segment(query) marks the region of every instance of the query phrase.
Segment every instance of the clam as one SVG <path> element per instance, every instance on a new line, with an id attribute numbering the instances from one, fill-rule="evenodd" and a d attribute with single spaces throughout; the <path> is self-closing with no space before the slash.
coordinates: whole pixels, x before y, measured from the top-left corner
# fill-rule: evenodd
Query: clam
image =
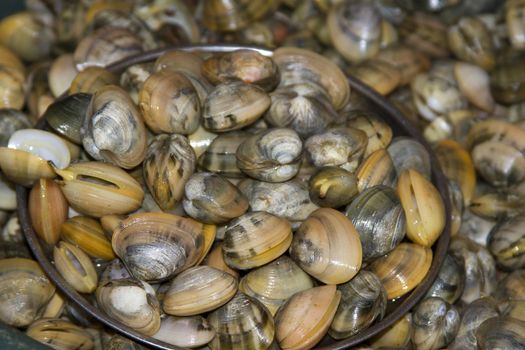
<path id="1" fill-rule="evenodd" d="M 196 130 L 199 125 L 201 108 L 198 95 L 191 82 L 184 74 L 168 70 L 162 70 L 149 76 L 145 81 L 139 93 L 139 105 L 146 124 L 154 133 L 167 133 L 190 134 Z"/>
<path id="2" fill-rule="evenodd" d="M 233 268 L 243 270 L 261 266 L 275 259 L 284 253 L 288 248 L 292 241 L 292 233 L 290 223 L 286 220 L 265 212 L 260 211 L 258 212 L 249 212 L 231 221 L 226 230 L 222 247 L 225 263 Z"/>
<path id="3" fill-rule="evenodd" d="M 100 89 L 94 94 L 88 107 L 81 131 L 83 145 L 85 150 L 95 159 L 110 162 L 126 169 L 131 169 L 143 161 L 146 151 L 146 129 L 140 113 L 127 93 L 119 87 L 110 85 Z"/>
<path id="4" fill-rule="evenodd" d="M 438 275 L 426 294 L 426 297 L 438 297 L 450 304 L 454 304 L 461 296 L 463 292 L 465 284 L 465 269 L 463 261 L 451 254 L 447 254 L 441 267 Z"/>
<path id="5" fill-rule="evenodd" d="M 204 101 L 202 115 L 204 127 L 213 132 L 223 132 L 240 129 L 257 121 L 270 106 L 271 100 L 269 96 L 260 87 L 239 81 L 229 81 L 218 85 L 213 89 Z"/>
<path id="6" fill-rule="evenodd" d="M 147 151 L 143 165 L 143 175 L 147 186 L 154 199 L 162 210 L 168 210 L 174 208 L 183 197 L 185 184 L 193 173 L 195 169 L 196 158 L 195 153 L 191 147 L 187 138 L 178 134 L 166 135 L 168 134 L 161 134 L 153 138 L 148 145 Z"/>
<path id="7" fill-rule="evenodd" d="M 63 180 L 59 182 L 63 193 L 71 207 L 75 210 L 86 215 L 98 217 L 113 214 L 125 214 L 133 211 L 139 208 L 144 197 L 144 193 L 139 183 L 134 180 L 131 176 L 121 169 L 113 165 L 101 162 L 80 162 L 74 164 L 63 170 L 54 169 Z M 90 195 L 86 199 L 85 195 L 86 193 Z"/>
<path id="8" fill-rule="evenodd" d="M 467 238 L 458 235 L 451 240 L 450 249 L 451 254 L 462 260 L 465 267 L 465 285 L 464 290 L 461 296 L 461 300 L 467 304 L 481 297 L 490 295 L 494 290 L 496 286 L 496 267 L 495 261 L 488 250 Z"/>
<path id="9" fill-rule="evenodd" d="M 386 296 L 386 292 L 377 276 L 367 270 L 362 270 L 350 281 L 337 286 L 337 290 L 341 293 L 341 299 L 335 315 L 330 327 L 329 334 L 336 339 L 343 339 L 355 334 L 370 326 L 376 319 L 381 320 L 385 313 L 387 301 Z"/>
<path id="10" fill-rule="evenodd" d="M 107 264 L 107 265 L 103 271 L 100 275 L 99 280 L 99 284 L 103 284 L 107 282 L 112 280 L 127 279 L 132 277 L 121 260 L 117 258 Z"/>
<path id="11" fill-rule="evenodd" d="M 197 266 L 188 269 L 176 276 L 172 281 L 163 301 L 163 308 L 166 313 L 177 316 L 189 316 L 196 315 L 216 309 L 225 304 L 234 296 L 237 291 L 237 279 L 231 275 L 227 273 L 209 266 Z"/>
<path id="12" fill-rule="evenodd" d="M 401 75 L 399 84 L 402 85 L 408 84 L 416 75 L 429 69 L 431 64 L 429 59 L 425 55 L 407 45 L 399 44 L 387 47 L 382 50 L 373 58 L 380 61 L 386 62 L 395 67 Z"/>
<path id="13" fill-rule="evenodd" d="M 386 96 L 396 89 L 401 84 L 401 73 L 395 66 L 385 61 L 373 59 L 370 59 L 348 69 L 349 74 L 357 78 L 372 88 L 381 95 Z"/>
<path id="14" fill-rule="evenodd" d="M 178 273 L 194 265 L 199 261 L 203 249 L 205 232 L 211 228 L 192 219 L 164 213 L 137 213 L 130 216 L 122 221 L 113 233 L 112 240 L 113 250 L 122 260 L 132 275 L 140 280 L 157 282 L 166 280 L 174 276 Z"/>
<path id="15" fill-rule="evenodd" d="M 525 270 L 521 269 L 522 270 L 517 270 L 510 273 L 504 278 L 499 281 L 495 291 L 494 291 L 493 295 L 499 302 L 503 302 L 511 300 L 525 300 Z"/>
<path id="16" fill-rule="evenodd" d="M 426 179 L 418 172 L 412 169 L 404 170 L 398 177 L 397 192 L 406 217 L 406 228 L 407 237 L 412 241 L 426 247 L 431 247 L 438 238 L 445 226 L 445 209 L 443 201 L 439 192 L 430 181 Z"/>
<path id="17" fill-rule="evenodd" d="M 248 200 L 236 187 L 223 177 L 217 174 L 202 172 L 191 176 L 185 186 L 185 198 L 183 201 L 184 210 L 190 216 L 202 222 L 214 224 L 222 224 L 242 215 L 248 210 L 249 204 Z"/>
<path id="18" fill-rule="evenodd" d="M 139 94 L 143 87 L 145 82 L 152 74 L 154 66 L 150 61 L 145 63 L 140 63 L 129 66 L 120 76 L 120 85 L 127 91 L 134 102 L 138 104 L 139 102 Z"/>
<path id="19" fill-rule="evenodd" d="M 5 108 L 22 109 L 25 103 L 24 88 L 24 75 L 18 71 L 13 68 L 0 64 L 0 76 L 1 80 L 0 85 L 0 93 L 2 94 L 2 98 L 0 100 L 0 108 Z"/>
<path id="20" fill-rule="evenodd" d="M 448 33 L 448 41 L 450 49 L 460 60 L 475 64 L 486 70 L 491 70 L 494 66 L 496 62 L 496 56 L 493 42 L 492 35 L 489 29 L 481 19 L 474 17 L 463 17 L 455 25 L 449 28 Z"/>
<path id="21" fill-rule="evenodd" d="M 365 159 L 371 154 L 379 149 L 387 148 L 391 141 L 392 140 L 393 132 L 389 125 L 383 120 L 371 112 L 362 110 L 355 110 L 346 115 L 346 126 L 358 129 L 364 131 L 368 137 L 368 141 L 363 156 Z"/>
<path id="22" fill-rule="evenodd" d="M 55 291 L 55 287 L 47 278 L 37 262 L 29 259 L 21 258 L 0 259 L 0 320 L 5 323 L 14 327 L 26 327 L 35 320 L 43 313 L 47 303 L 52 297 Z"/>
<path id="23" fill-rule="evenodd" d="M 32 124 L 29 118 L 25 113 L 13 108 L 2 108 L 0 111 L 0 147 L 7 147 L 9 139 L 14 132 L 21 129 L 26 129 L 30 128 Z M 0 48 L 0 55 L 1 53 L 1 46 Z"/>
<path id="24" fill-rule="evenodd" d="M 242 177 L 241 170 L 237 167 L 236 152 L 240 144 L 248 138 L 249 134 L 241 131 L 237 131 L 218 135 L 211 143 L 199 158 L 198 161 L 199 166 L 204 170 L 230 177 Z"/>
<path id="25" fill-rule="evenodd" d="M 211 341 L 215 336 L 216 332 L 202 316 L 182 317 L 170 317 L 162 318 L 160 330 L 152 336 L 154 338 L 179 347 L 190 348 L 197 348 L 205 345 Z"/>
<path id="26" fill-rule="evenodd" d="M 504 9 L 505 22 L 507 33 L 513 48 L 517 49 L 521 49 L 525 48 L 525 38 L 524 40 L 525 29 L 522 22 L 523 16 L 523 2 L 519 0 L 513 0 L 505 2 Z"/>
<path id="27" fill-rule="evenodd" d="M 42 318 L 58 318 L 61 316 L 65 309 L 66 304 L 66 300 L 64 298 L 59 292 L 55 292 L 53 296 L 50 300 L 46 306 L 44 313 L 42 314 Z"/>
<path id="28" fill-rule="evenodd" d="M 61 236 L 66 241 L 77 246 L 90 256 L 106 260 L 111 260 L 115 259 L 115 256 L 111 246 L 111 242 L 106 237 L 100 223 L 96 220 L 86 216 L 76 216 L 64 222 L 61 227 Z"/>
<path id="29" fill-rule="evenodd" d="M 460 316 L 456 307 L 444 301 L 440 298 L 432 297 L 424 300 L 416 307 L 413 313 L 413 317 L 414 331 L 412 339 L 416 347 L 423 350 L 440 349 L 446 346 L 453 341 L 460 327 Z"/>
<path id="30" fill-rule="evenodd" d="M 356 63 L 374 56 L 380 50 L 381 34 L 381 16 L 378 10 L 372 4 L 362 3 L 341 2 L 339 5 L 332 7 L 328 15 L 327 24 L 333 44 L 339 53 L 352 63 Z"/>
<path id="31" fill-rule="evenodd" d="M 94 94 L 100 89 L 105 86 L 112 85 L 117 85 L 119 82 L 117 75 L 101 67 L 91 66 L 77 73 L 77 74 L 72 81 L 69 90 L 69 94 L 84 93 Z"/>
<path id="32" fill-rule="evenodd" d="M 30 214 L 32 225 L 38 236 L 44 240 L 48 244 L 52 246 L 58 242 L 60 235 L 61 226 L 66 221 L 68 214 L 68 203 L 61 190 L 59 185 L 52 180 L 48 179 L 41 179 L 36 182 L 30 193 L 28 207 Z"/>
<path id="33" fill-rule="evenodd" d="M 276 339 L 282 350 L 305 349 L 311 349 L 316 345 L 327 332 L 334 317 L 341 298 L 341 292 L 337 290 L 335 285 L 323 285 L 325 286 L 316 287 L 294 294 L 279 310 L 275 318 Z"/>
<path id="34" fill-rule="evenodd" d="M 407 293 L 413 289 L 423 280 L 430 268 L 433 255 L 432 250 L 413 243 L 401 243 L 391 252 L 373 261 L 369 266 L 370 271 L 374 272 L 381 281 L 387 293 L 387 300 L 395 299 Z"/>
<path id="35" fill-rule="evenodd" d="M 411 88 L 413 95 L 413 99 L 420 115 L 427 120 L 431 121 L 439 117 L 451 112 L 463 109 L 467 107 L 467 101 L 463 96 L 451 68 L 449 73 L 447 66 L 438 67 L 433 68 L 430 72 L 417 75 L 411 83 Z M 440 73 L 444 70 L 445 74 Z"/>
<path id="36" fill-rule="evenodd" d="M 490 79 L 488 73 L 481 68 L 473 64 L 461 63 L 462 62 L 454 64 L 454 72 L 459 88 L 471 104 L 489 113 L 493 111 L 495 107 L 495 103 L 490 90 Z"/>
<path id="37" fill-rule="evenodd" d="M 446 58 L 449 54 L 449 49 L 447 39 L 447 26 L 437 17 L 421 12 L 418 12 L 405 16 L 398 30 L 401 40 L 404 44 L 414 48 L 432 58 Z"/>
<path id="38" fill-rule="evenodd" d="M 519 103 L 525 101 L 525 75 L 523 71 L 524 66 L 522 60 L 517 60 L 496 66 L 490 75 L 490 84 L 493 97 L 497 102 L 505 104 Z"/>
<path id="39" fill-rule="evenodd" d="M 481 324 L 488 319 L 499 316 L 498 307 L 496 302 L 493 298 L 488 297 L 484 298 L 481 298 L 474 301 L 465 307 L 462 312 L 460 325 L 455 340 L 447 347 L 452 350 L 474 350 L 478 349 L 478 346 L 475 334 Z"/>
<path id="40" fill-rule="evenodd" d="M 5 179 L 0 172 L 0 210 L 5 211 L 9 211 L 17 209 L 17 201 L 15 189 L 13 184 Z"/>
<path id="41" fill-rule="evenodd" d="M 49 79 L 49 87 L 54 97 L 58 97 L 69 90 L 72 82 L 78 72 L 77 72 L 72 54 L 67 53 L 59 56 L 54 60 L 49 70 L 48 81 Z"/>
<path id="42" fill-rule="evenodd" d="M 147 283 L 131 279 L 121 279 L 103 283 L 96 289 L 96 298 L 99 306 L 108 316 L 145 335 L 151 336 L 158 332 L 161 323 L 159 303 L 151 286 Z"/>
<path id="43" fill-rule="evenodd" d="M 223 349 L 227 350 L 231 350 L 240 348 L 250 350 L 265 350 L 269 348 L 274 339 L 275 331 L 273 318 L 265 306 L 257 300 L 246 295 L 241 292 L 237 292 L 237 294 L 226 304 L 209 314 L 207 319 L 209 324 L 216 330 L 216 337 L 207 345 L 213 350 Z"/>
<path id="44" fill-rule="evenodd" d="M 266 130 L 249 137 L 243 142 L 239 146 L 236 153 L 237 161 L 237 165 L 239 169 L 250 176 L 262 181 L 273 182 L 283 182 L 288 180 L 295 176 L 299 169 L 302 152 L 302 142 L 298 134 L 294 131 L 290 129 L 280 128 Z"/>
<path id="45" fill-rule="evenodd" d="M 355 175 L 348 171 L 338 167 L 324 167 L 317 170 L 311 177 L 309 181 L 309 191 L 310 199 L 316 204 L 322 207 L 329 207 L 336 208 L 347 204 L 354 198 L 358 191 L 358 183 Z"/>
<path id="46" fill-rule="evenodd" d="M 404 315 L 391 326 L 387 328 L 370 339 L 369 344 L 375 349 L 396 348 L 403 348 L 411 345 L 411 338 L 413 330 L 412 321 L 412 313 L 409 312 Z"/>
<path id="47" fill-rule="evenodd" d="M 78 70 L 81 71 L 88 67 L 93 66 L 103 67 L 127 57 L 135 55 L 143 52 L 143 43 L 140 38 L 129 30 L 124 28 L 110 26 L 101 28 L 83 38 L 78 44 L 74 53 L 74 61 Z"/>
<path id="48" fill-rule="evenodd" d="M 430 156 L 429 153 L 423 145 L 414 139 L 406 137 L 395 137 L 388 147 L 387 150 L 392 160 L 395 170 L 399 177 L 405 170 L 412 169 L 416 170 L 420 174 L 424 176 L 428 180 L 430 180 L 431 172 Z"/>
<path id="49" fill-rule="evenodd" d="M 355 171 L 367 147 L 368 138 L 364 131 L 353 128 L 341 128 L 329 129 L 322 133 L 314 135 L 308 138 L 305 143 L 305 149 L 315 167 L 332 166 L 339 166 L 344 169 L 352 172 Z"/>
<path id="50" fill-rule="evenodd" d="M 404 237 L 406 232 L 406 218 L 398 196 L 392 188 L 382 185 L 377 185 L 361 192 L 346 208 L 346 216 L 351 220 L 353 225 L 359 234 L 363 252 L 363 260 L 370 261 L 391 251 L 399 244 Z"/>
<path id="51" fill-rule="evenodd" d="M 197 92 L 202 106 L 206 98 L 213 88 L 213 86 L 201 75 L 201 67 L 204 60 L 203 58 L 196 54 L 180 51 L 167 51 L 157 59 L 154 65 L 154 71 L 159 71 L 164 69 L 182 73 L 189 79 Z"/>
<path id="52" fill-rule="evenodd" d="M 449 180 L 457 183 L 461 189 L 463 196 L 464 204 L 469 205 L 475 190 L 476 178 L 475 168 L 469 153 L 457 142 L 451 139 L 445 139 L 437 144 L 434 150 L 442 170 L 445 175 Z"/>
<path id="53" fill-rule="evenodd" d="M 124 337 L 117 334 L 115 334 L 110 339 L 109 338 L 105 344 L 105 350 L 144 350 L 145 348 L 137 343 L 136 343 L 129 339 Z"/>
<path id="54" fill-rule="evenodd" d="M 330 208 L 320 208 L 313 212 L 301 225 L 294 235 L 290 250 L 290 256 L 303 270 L 324 283 L 336 284 L 347 282 L 356 275 L 361 267 L 362 259 L 362 248 L 358 233 L 349 219 L 339 212 Z"/>
<path id="55" fill-rule="evenodd" d="M 288 257 L 288 256 L 284 255 L 266 265 L 260 267 L 251 271 L 242 278 L 239 284 L 239 290 L 246 294 L 258 300 L 265 305 L 274 317 L 279 307 L 285 303 L 292 296 L 297 293 L 314 287 L 314 283 L 311 277 L 307 274 L 295 263 Z"/>
<path id="56" fill-rule="evenodd" d="M 2 19 L 0 23 L 0 44 L 4 45 L 11 49 L 17 56 L 26 61 L 35 62 L 47 57 L 50 53 L 55 40 L 55 36 L 51 26 L 46 25 L 37 15 L 28 11 L 18 12 Z"/>
<path id="57" fill-rule="evenodd" d="M 261 87 L 266 91 L 271 91 L 279 82 L 279 73 L 278 68 L 274 61 L 270 58 L 265 56 L 254 50 L 248 50 L 238 50 L 220 55 L 215 55 L 205 60 L 201 67 L 201 72 L 206 79 L 215 85 L 232 80 L 239 80 L 248 83 L 257 85 Z"/>
<path id="58" fill-rule="evenodd" d="M 525 257 L 523 253 L 525 249 L 525 239 L 521 224 L 525 224 L 525 214 L 521 214 L 517 216 L 504 221 L 494 227 L 491 232 L 488 238 L 487 247 L 495 258 L 497 263 L 500 268 L 513 270 L 525 267 Z"/>
<path id="59" fill-rule="evenodd" d="M 265 116 L 265 120 L 270 124 L 277 127 L 288 127 L 293 129 L 300 135 L 304 137 L 317 133 L 326 128 L 331 122 L 337 118 L 337 114 L 332 104 L 326 91 L 316 84 L 301 81 L 280 87 L 271 93 L 271 105 Z"/>
<path id="60" fill-rule="evenodd" d="M 68 349 L 89 350 L 94 349 L 95 342 L 92 336 L 87 330 L 82 328 L 67 320 L 56 318 L 42 318 L 32 323 L 26 331 L 26 335 L 38 341 L 55 349 Z"/>
<path id="61" fill-rule="evenodd" d="M 210 132 L 205 129 L 200 124 L 196 131 L 189 135 L 188 134 L 188 139 L 192 148 L 194 149 L 197 158 L 199 158 L 207 149 L 211 144 L 216 137 L 218 137 L 218 134 Z"/>
<path id="62" fill-rule="evenodd" d="M 478 345 L 478 349 L 484 350 L 495 349 L 520 349 L 525 343 L 525 322 L 511 317 L 494 317 L 483 322 L 475 332 Z"/>
<path id="63" fill-rule="evenodd" d="M 91 100 L 91 95 L 84 93 L 76 93 L 68 96 L 51 104 L 41 118 L 45 118 L 49 126 L 56 132 L 62 136 L 78 145 L 82 144 L 82 137 L 80 132 L 87 109 Z"/>
<path id="64" fill-rule="evenodd" d="M 204 26 L 213 31 L 236 31 L 247 26 L 251 23 L 262 17 L 274 9 L 278 6 L 278 1 L 271 0 L 267 1 L 256 0 L 258 1 L 242 0 L 229 1 L 221 0 L 206 0 L 203 4 L 203 13 L 202 18 Z"/>
<path id="65" fill-rule="evenodd" d="M 69 243 L 61 241 L 54 248 L 54 257 L 56 269 L 57 269 L 65 280 L 77 291 L 81 293 L 92 293 L 97 287 L 98 280 L 94 265 L 88 256 L 83 251 Z"/>
<path id="66" fill-rule="evenodd" d="M 491 192 L 475 197 L 471 202 L 470 207 L 470 211 L 474 214 L 490 220 L 496 220 L 509 218 L 521 214 L 525 211 L 525 199 L 519 194 L 514 193 L 509 190 L 502 192 Z"/>
<path id="67" fill-rule="evenodd" d="M 250 207 L 252 211 L 265 211 L 269 213 L 295 222 L 305 220 L 309 214 L 318 208 L 310 199 L 306 186 L 295 180 L 292 180 L 280 183 L 273 183 L 260 181 L 247 178 L 240 181 L 237 186 L 240 191 L 247 197 Z"/>
<path id="68" fill-rule="evenodd" d="M 471 212 L 469 208 L 465 208 L 463 212 L 461 225 L 460 227 L 459 234 L 466 237 L 480 245 L 486 247 L 487 245 L 488 237 L 492 229 L 496 223 L 495 221 L 485 219 L 476 215 Z"/>
<path id="69" fill-rule="evenodd" d="M 13 69 L 21 78 L 23 81 L 26 74 L 26 68 L 20 57 L 11 49 L 8 47 L 0 44 L 0 64 L 9 68 Z"/>
<path id="70" fill-rule="evenodd" d="M 384 149 L 378 149 L 370 154 L 367 158 L 362 161 L 356 172 L 357 180 L 357 187 L 359 192 L 362 192 L 367 189 L 379 185 L 383 185 L 391 187 L 395 185 L 397 178 L 396 171 L 390 154 Z"/>
<path id="71" fill-rule="evenodd" d="M 281 82 L 279 86 L 282 87 L 300 82 L 307 83 L 322 88 L 328 95 L 332 105 L 335 110 L 340 110 L 348 102 L 350 93 L 350 88 L 344 72 L 327 58 L 310 50 L 306 50 L 294 47 L 283 47 L 274 51 L 273 59 L 278 65 L 281 75 Z"/>

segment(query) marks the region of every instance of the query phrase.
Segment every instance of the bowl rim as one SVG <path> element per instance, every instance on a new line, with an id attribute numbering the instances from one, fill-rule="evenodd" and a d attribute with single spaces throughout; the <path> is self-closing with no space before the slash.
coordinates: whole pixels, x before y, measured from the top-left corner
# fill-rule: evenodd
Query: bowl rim
<path id="1" fill-rule="evenodd" d="M 336 340 L 333 344 L 317 346 L 316 350 L 342 350 L 359 344 L 369 339 L 391 326 L 413 308 L 424 296 L 436 278 L 445 258 L 450 240 L 451 220 L 450 216 L 451 208 L 447 180 L 442 172 L 437 158 L 430 145 L 423 137 L 419 130 L 395 107 L 384 97 L 355 77 L 346 75 L 350 86 L 370 101 L 375 107 L 385 114 L 389 122 L 400 128 L 403 133 L 421 143 L 430 155 L 432 181 L 441 195 L 445 206 L 446 220 L 444 229 L 434 247 L 433 257 L 431 266 L 422 282 L 396 305 L 394 309 L 382 319 L 359 333 L 346 339 Z M 31 224 L 28 207 L 28 197 L 29 189 L 20 185 L 16 185 L 19 221 L 31 251 L 38 262 L 47 275 L 62 293 L 93 318 L 116 332 L 140 344 L 154 349 L 165 350 L 184 350 L 178 347 L 142 334 L 111 318 L 93 305 L 83 296 L 71 287 L 58 272 L 52 262 L 48 259 L 40 242 Z M 273 50 L 261 47 L 225 44 L 216 45 L 195 45 L 167 47 L 149 51 L 125 58 L 106 67 L 111 72 L 120 72 L 131 65 L 153 61 L 166 52 L 176 51 L 214 53 L 223 53 L 243 49 L 254 50 L 266 56 L 272 56 Z M 46 121 L 41 119 L 36 128 L 44 128 Z"/>

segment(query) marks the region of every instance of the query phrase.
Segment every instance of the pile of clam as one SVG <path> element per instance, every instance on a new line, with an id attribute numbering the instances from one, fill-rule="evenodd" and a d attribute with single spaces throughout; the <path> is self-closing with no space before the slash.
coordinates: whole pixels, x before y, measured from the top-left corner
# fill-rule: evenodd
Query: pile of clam
<path id="1" fill-rule="evenodd" d="M 16 214 L 14 183 L 29 188 L 29 219 L 50 259 L 68 284 L 111 318 L 140 333 L 175 346 L 220 349 L 308 349 L 357 335 L 386 316 L 391 302 L 404 297 L 425 278 L 434 256 L 431 248 L 445 227 L 445 203 L 431 181 L 431 160 L 425 147 L 416 140 L 397 135 L 366 99 L 350 90 L 345 73 L 359 78 L 388 99 L 422 130 L 448 180 L 453 238 L 438 277 L 420 304 L 389 328 L 367 341 L 370 349 L 521 349 L 525 343 L 525 232 L 520 227 L 525 221 L 525 149 L 524 0 L 469 0 L 421 1 L 358 0 L 206 1 L 26 1 L 28 10 L 0 20 L 0 222 L 3 226 L 0 249 L 0 321 L 24 329 L 29 336 L 58 349 L 131 349 L 139 346 L 119 336 L 111 336 L 59 294 L 25 247 Z M 227 42 L 276 48 L 271 58 L 249 49 L 218 54 L 169 51 L 157 58 L 108 70 L 103 67 L 124 58 L 169 45 Z"/>

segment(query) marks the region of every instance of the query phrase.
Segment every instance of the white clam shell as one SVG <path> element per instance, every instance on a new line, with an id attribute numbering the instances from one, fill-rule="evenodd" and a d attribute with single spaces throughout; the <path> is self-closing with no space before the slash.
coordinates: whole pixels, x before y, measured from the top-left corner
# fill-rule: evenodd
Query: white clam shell
<path id="1" fill-rule="evenodd" d="M 46 131 L 34 129 L 21 129 L 12 134 L 8 142 L 8 148 L 20 150 L 28 152 L 41 158 L 52 162 L 54 166 L 60 169 L 64 169 L 69 166 L 71 159 L 70 151 L 64 140 L 52 133 Z"/>

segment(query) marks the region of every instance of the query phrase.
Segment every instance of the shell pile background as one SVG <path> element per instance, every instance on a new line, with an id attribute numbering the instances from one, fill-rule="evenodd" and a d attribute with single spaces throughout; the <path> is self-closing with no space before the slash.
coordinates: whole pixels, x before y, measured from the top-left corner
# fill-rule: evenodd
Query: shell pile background
<path id="1" fill-rule="evenodd" d="M 14 183 L 29 188 L 30 220 L 46 251 L 68 283 L 110 317 L 143 334 L 179 347 L 221 349 L 311 349 L 321 342 L 345 339 L 362 331 L 384 318 L 392 301 L 405 296 L 423 280 L 433 261 L 432 247 L 445 227 L 445 205 L 431 178 L 431 160 L 425 147 L 413 139 L 397 135 L 367 101 L 349 88 L 345 73 L 359 78 L 388 99 L 422 130 L 448 180 L 453 238 L 439 275 L 422 302 L 390 328 L 367 341 L 360 349 L 522 349 L 525 345 L 525 155 L 525 0 L 446 0 L 440 1 L 338 0 L 202 0 L 69 1 L 26 0 L 27 10 L 0 20 L 0 321 L 24 330 L 28 336 L 58 349 L 137 349 L 142 347 L 106 330 L 61 295 L 28 252 L 17 218 Z M 275 50 L 271 59 L 249 49 L 214 55 L 169 51 L 152 62 L 133 65 L 118 73 L 103 68 L 121 59 L 164 46 L 225 43 L 264 46 Z M 32 129 L 43 118 L 47 122 L 44 130 Z"/>

